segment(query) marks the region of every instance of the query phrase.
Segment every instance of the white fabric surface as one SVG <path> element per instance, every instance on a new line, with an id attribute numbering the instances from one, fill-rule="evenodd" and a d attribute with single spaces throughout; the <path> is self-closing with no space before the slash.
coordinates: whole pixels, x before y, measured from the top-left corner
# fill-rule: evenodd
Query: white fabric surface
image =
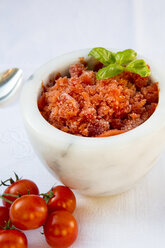
<path id="1" fill-rule="evenodd" d="M 128 48 L 136 49 L 140 53 L 149 58 L 154 59 L 156 63 L 163 64 L 163 59 L 165 55 L 165 35 L 164 31 L 165 17 L 164 12 L 165 4 L 164 0 L 160 0 L 156 1 L 152 0 L 118 0 L 114 1 L 110 0 L 52 0 L 13 0 L 0 0 L 0 70 L 16 66 L 22 68 L 24 72 L 24 81 L 37 67 L 56 56 L 76 49 L 99 46 L 119 48 L 123 49 Z M 78 206 L 75 213 L 79 226 L 79 233 L 78 238 L 72 247 L 81 248 L 147 248 L 164 248 L 165 244 L 165 179 L 165 170 L 164 166 L 165 156 L 165 152 L 158 163 L 146 177 L 130 191 L 118 196 L 98 199 L 94 198 L 89 198 L 81 196 L 76 193 Z M 46 170 L 33 151 L 25 132 L 20 114 L 19 105 L 18 100 L 11 105 L 6 107 L 0 107 L 0 179 L 5 179 L 12 175 L 13 171 L 17 172 L 21 176 L 34 180 L 38 185 L 41 192 L 46 192 L 53 184 L 57 182 L 50 173 Z M 29 239 L 29 248 L 48 247 L 40 230 L 26 232 Z M 0 192 L 3 193 L 3 187 Z"/>

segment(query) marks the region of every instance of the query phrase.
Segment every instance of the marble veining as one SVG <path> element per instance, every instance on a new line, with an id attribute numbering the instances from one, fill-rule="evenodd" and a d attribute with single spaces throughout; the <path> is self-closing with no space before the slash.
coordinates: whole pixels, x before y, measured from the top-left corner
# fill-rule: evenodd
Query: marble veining
<path id="1" fill-rule="evenodd" d="M 58 174 L 60 175 L 61 169 L 61 164 L 60 163 L 57 159 L 55 160 L 51 163 L 51 169 L 53 169 L 53 171 L 54 171 Z"/>
<path id="2" fill-rule="evenodd" d="M 71 143 L 67 146 L 66 150 L 61 153 L 61 157 L 64 158 L 68 155 L 68 153 L 72 152 L 70 151 L 72 146 L 73 146 L 73 143 Z"/>
<path id="3" fill-rule="evenodd" d="M 34 75 L 33 73 L 30 77 L 29 75 L 28 81 L 30 81 L 34 79 Z"/>

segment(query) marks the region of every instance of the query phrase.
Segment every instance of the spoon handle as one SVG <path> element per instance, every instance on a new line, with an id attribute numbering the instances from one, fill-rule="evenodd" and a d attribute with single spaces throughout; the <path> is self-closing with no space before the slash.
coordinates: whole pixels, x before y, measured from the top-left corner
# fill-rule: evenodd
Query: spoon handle
<path id="1" fill-rule="evenodd" d="M 23 75 L 23 71 L 22 70 L 17 68 L 13 68 L 13 69 L 6 70 L 6 71 L 0 74 L 0 104 L 4 103 L 8 103 L 10 99 L 14 96 L 20 87 Z"/>

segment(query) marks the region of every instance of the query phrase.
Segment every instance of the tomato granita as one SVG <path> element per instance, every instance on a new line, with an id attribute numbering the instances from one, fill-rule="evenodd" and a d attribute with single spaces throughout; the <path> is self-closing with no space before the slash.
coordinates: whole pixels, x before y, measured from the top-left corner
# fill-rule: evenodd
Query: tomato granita
<path id="1" fill-rule="evenodd" d="M 113 77 L 101 80 L 96 80 L 96 71 L 87 69 L 84 64 L 78 62 L 77 64 L 71 65 L 69 71 L 70 77 L 60 77 L 60 75 L 53 80 L 51 79 L 47 86 L 43 87 L 43 91 L 38 101 L 38 107 L 43 117 L 53 126 L 63 131 L 71 134 L 89 137 L 100 137 L 116 135 L 130 130 L 138 126 L 148 119 L 152 115 L 156 108 L 158 103 L 158 83 L 153 83 L 150 77 L 142 77 L 139 75 L 131 72 L 125 71 Z"/>

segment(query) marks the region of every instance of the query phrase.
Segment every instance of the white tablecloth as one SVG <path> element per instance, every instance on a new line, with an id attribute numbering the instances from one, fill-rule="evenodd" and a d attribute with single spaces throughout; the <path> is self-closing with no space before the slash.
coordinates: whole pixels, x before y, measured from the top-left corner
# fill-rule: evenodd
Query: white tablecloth
<path id="1" fill-rule="evenodd" d="M 45 0 L 0 0 L 0 70 L 16 66 L 22 68 L 24 72 L 24 81 L 37 67 L 56 56 L 76 49 L 99 46 L 118 48 L 122 49 L 131 48 L 163 65 L 163 59 L 165 55 L 165 34 L 164 30 L 165 18 L 164 11 L 165 5 L 164 0 L 118 0 L 114 1 L 110 0 Z M 98 199 L 94 198 L 89 198 L 81 196 L 76 193 L 78 206 L 75 213 L 79 226 L 79 237 L 72 247 L 81 248 L 147 248 L 165 248 L 165 169 L 164 165 L 165 157 L 165 152 L 159 161 L 149 174 L 130 191 L 118 196 Z M 0 107 L 0 179 L 5 179 L 12 175 L 13 171 L 17 172 L 21 176 L 34 180 L 38 185 L 41 192 L 46 192 L 53 184 L 57 182 L 50 173 L 46 170 L 33 151 L 25 132 L 20 114 L 18 100 L 11 105 L 6 107 Z M 30 248 L 48 247 L 40 230 L 26 232 L 28 237 Z M 2 194 L 3 188 L 0 189 Z"/>

